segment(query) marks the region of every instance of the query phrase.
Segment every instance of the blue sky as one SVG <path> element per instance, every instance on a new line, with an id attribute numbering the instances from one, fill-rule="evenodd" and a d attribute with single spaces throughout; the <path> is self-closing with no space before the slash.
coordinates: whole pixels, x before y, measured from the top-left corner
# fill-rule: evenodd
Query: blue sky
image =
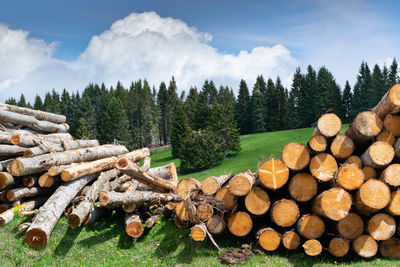
<path id="1" fill-rule="evenodd" d="M 65 87 L 69 90 L 81 89 L 90 82 L 105 82 L 112 86 L 118 79 L 125 83 L 140 78 L 148 78 L 152 84 L 157 84 L 162 80 L 168 80 L 171 75 L 175 75 L 183 91 L 194 85 L 201 86 L 202 79 L 209 78 L 236 88 L 241 76 L 252 86 L 256 73 L 275 78 L 279 74 L 288 87 L 296 65 L 303 68 L 310 63 L 317 68 L 322 65 L 327 65 L 342 86 L 347 79 L 354 83 L 361 60 L 365 60 L 371 65 L 389 63 L 393 57 L 400 57 L 400 31 L 398 13 L 400 2 L 396 1 L 257 1 L 129 1 L 108 1 L 104 0 L 90 1 L 4 1 L 0 10 L 0 22 L 3 26 L 3 35 L 0 28 L 0 48 L 6 56 L 0 55 L 1 66 L 12 64 L 17 61 L 11 56 L 25 55 L 26 62 L 18 62 L 12 71 L 0 69 L 0 92 L 7 90 L 12 94 L 24 93 L 29 96 L 54 88 L 60 90 Z M 171 29 L 180 24 L 186 25 L 189 29 L 169 35 Z M 139 14 L 155 11 L 150 21 Z M 181 63 L 168 70 L 174 57 Z M 106 63 L 120 57 L 124 64 L 115 62 L 110 66 Z M 11 41 L 3 36 L 14 36 L 12 32 L 21 36 Z M 123 34 L 113 26 L 119 20 Z M 189 46 L 184 46 L 187 36 L 194 42 Z M 141 28 L 132 33 L 130 29 L 140 24 Z M 160 50 L 160 42 L 171 49 Z M 176 38 L 176 33 L 182 43 L 167 38 Z M 170 25 L 159 29 L 157 23 Z M 10 51 L 11 47 L 20 47 L 18 51 Z M 46 80 L 49 75 L 54 79 L 51 83 Z M 169 39 L 156 39 L 161 36 Z M 147 23 L 138 23 L 144 19 Z M 224 68 L 234 73 L 227 73 Z M 147 34 L 148 28 L 152 34 Z M 176 20 L 169 21 L 170 17 Z"/>

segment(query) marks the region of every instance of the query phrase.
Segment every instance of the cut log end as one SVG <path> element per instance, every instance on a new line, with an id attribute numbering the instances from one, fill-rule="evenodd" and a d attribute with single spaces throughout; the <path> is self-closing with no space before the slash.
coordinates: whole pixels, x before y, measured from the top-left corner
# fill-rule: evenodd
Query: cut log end
<path id="1" fill-rule="evenodd" d="M 72 228 L 74 229 L 79 227 L 81 225 L 81 221 L 78 215 L 71 213 L 68 217 L 68 225 Z"/>
<path id="2" fill-rule="evenodd" d="M 335 172 L 337 171 L 338 167 L 337 163 L 334 157 L 333 158 L 330 154 L 324 153 L 322 153 L 315 156 L 311 159 L 310 166 L 310 170 L 311 174 L 319 180 L 322 181 L 328 181 L 333 179 L 334 177 Z"/>
<path id="3" fill-rule="evenodd" d="M 361 143 L 367 141 L 371 139 L 379 134 L 383 126 L 382 121 L 376 113 L 371 111 L 366 111 L 359 113 L 351 124 L 345 134 L 350 137 L 353 141 L 357 143 Z"/>
<path id="4" fill-rule="evenodd" d="M 47 245 L 48 241 L 48 237 L 44 231 L 40 229 L 36 228 L 33 228 L 26 232 L 25 236 L 27 245 L 32 248 L 39 249 Z"/>
<path id="5" fill-rule="evenodd" d="M 304 250 L 307 255 L 312 256 L 316 256 L 320 255 L 322 251 L 322 247 L 321 243 L 318 240 L 314 239 L 310 239 L 312 240 L 307 240 L 303 245 Z"/>
<path id="6" fill-rule="evenodd" d="M 362 168 L 362 170 L 364 174 L 365 180 L 376 178 L 377 178 L 377 173 L 375 169 L 371 167 L 367 166 L 366 166 Z"/>
<path id="7" fill-rule="evenodd" d="M 344 238 L 349 240 L 353 240 L 362 235 L 362 234 L 364 230 L 364 222 L 360 216 L 358 214 L 354 213 L 349 213 L 348 215 L 337 223 L 337 229 L 340 235 Z"/>
<path id="8" fill-rule="evenodd" d="M 14 179 L 11 174 L 10 174 L 7 172 L 0 172 L 0 189 L 3 189 L 14 183 Z"/>
<path id="9" fill-rule="evenodd" d="M 135 204 L 124 204 L 123 203 L 122 208 L 126 213 L 131 213 L 137 210 L 137 205 Z"/>
<path id="10" fill-rule="evenodd" d="M 392 146 L 385 142 L 380 141 L 376 141 L 367 149 L 361 157 L 362 161 L 365 166 L 370 166 L 376 168 L 381 168 L 386 166 L 390 164 L 394 157 L 394 150 Z"/>
<path id="11" fill-rule="evenodd" d="M 380 252 L 383 255 L 381 256 L 399 259 L 400 257 L 400 240 L 397 238 L 390 238 L 390 239 L 382 241 L 379 248 Z"/>
<path id="12" fill-rule="evenodd" d="M 299 220 L 297 224 L 297 229 L 300 235 L 307 239 L 317 239 L 321 237 L 325 231 L 325 224 L 324 222 L 319 216 L 315 215 L 303 215 Z"/>
<path id="13" fill-rule="evenodd" d="M 14 134 L 11 138 L 11 143 L 15 145 L 19 145 L 21 141 L 21 136 L 18 134 Z"/>
<path id="14" fill-rule="evenodd" d="M 367 258 L 373 257 L 377 253 L 378 249 L 378 244 L 371 236 L 367 235 L 362 235 L 360 236 L 354 240 L 353 245 L 353 249 L 358 255 L 362 257 Z"/>
<path id="15" fill-rule="evenodd" d="M 282 237 L 282 243 L 285 248 L 289 250 L 296 250 L 300 245 L 300 237 L 296 232 L 292 231 L 287 231 L 289 232 L 285 232 Z"/>
<path id="16" fill-rule="evenodd" d="M 127 214 L 125 220 L 125 229 L 127 234 L 132 237 L 136 238 L 141 236 L 143 232 L 144 229 L 143 229 L 141 220 L 139 216 L 134 214 L 133 215 Z"/>
<path id="17" fill-rule="evenodd" d="M 271 214 L 271 218 L 273 222 L 277 225 L 281 227 L 289 227 L 296 223 L 297 219 L 299 218 L 300 212 L 298 206 L 295 201 L 287 199 L 283 199 L 276 202 L 275 203 L 272 208 Z"/>
<path id="18" fill-rule="evenodd" d="M 306 146 L 300 143 L 294 142 L 290 143 L 289 143 L 283 148 L 282 153 L 282 160 L 286 165 L 289 169 L 297 171 L 299 171 L 305 168 L 308 164 L 310 160 L 310 155 L 308 150 Z"/>
<path id="19" fill-rule="evenodd" d="M 61 175 L 61 177 L 62 181 L 66 182 L 71 180 L 70 173 L 66 170 L 62 170 Z"/>
<path id="20" fill-rule="evenodd" d="M 197 242 L 201 242 L 202 241 L 206 238 L 207 232 L 205 225 L 199 224 L 197 225 L 196 225 L 191 228 L 190 235 L 193 240 Z"/>
<path id="21" fill-rule="evenodd" d="M 389 114 L 385 116 L 383 124 L 385 129 L 393 133 L 394 136 L 396 137 L 400 136 L 400 116 L 398 115 Z"/>
<path id="22" fill-rule="evenodd" d="M 349 249 L 349 245 L 347 241 L 341 238 L 333 238 L 329 243 L 329 247 L 328 249 L 331 254 L 335 257 L 342 257 L 346 255 L 348 253 Z"/>
<path id="23" fill-rule="evenodd" d="M 360 168 L 362 168 L 362 161 L 360 157 L 354 155 L 349 157 L 348 157 L 345 162 L 345 163 L 350 164 L 355 164 Z"/>
<path id="24" fill-rule="evenodd" d="M 354 190 L 360 187 L 363 183 L 365 179 L 365 176 L 363 171 L 355 164 L 345 164 L 340 167 L 340 168 L 336 174 L 336 180 L 338 184 L 339 185 L 343 188 L 347 190 Z"/>
<path id="25" fill-rule="evenodd" d="M 352 204 L 352 199 L 350 194 L 343 189 L 338 187 L 334 187 L 321 193 L 321 194 L 317 196 L 313 204 L 312 210 L 317 214 L 328 218 L 335 221 L 338 221 L 346 217 L 348 214 Z"/>
<path id="26" fill-rule="evenodd" d="M 390 200 L 390 189 L 386 184 L 381 181 L 374 179 L 369 179 L 362 185 L 357 192 L 355 204 L 357 210 L 363 214 L 369 214 L 377 211 L 386 207 Z"/>
<path id="27" fill-rule="evenodd" d="M 236 196 L 243 196 L 248 194 L 252 188 L 255 182 L 255 177 L 252 173 L 248 171 L 249 172 L 245 172 L 237 174 L 229 180 L 229 189 L 232 194 Z"/>
<path id="28" fill-rule="evenodd" d="M 391 192 L 391 196 L 390 201 L 386 208 L 389 213 L 395 216 L 399 216 L 400 214 L 400 191 L 398 190 Z"/>
<path id="29" fill-rule="evenodd" d="M 179 181 L 176 187 L 176 191 L 179 196 L 183 199 L 186 199 L 187 193 L 195 189 L 199 189 L 201 185 L 199 181 L 193 178 L 186 178 Z"/>
<path id="30" fill-rule="evenodd" d="M 289 176 L 289 170 L 285 163 L 280 160 L 276 159 L 271 159 L 264 162 L 261 166 L 258 172 L 258 176 L 261 184 L 267 188 L 274 190 L 279 189 L 287 183 Z"/>
<path id="31" fill-rule="evenodd" d="M 338 159 L 344 159 L 348 157 L 353 154 L 354 150 L 354 144 L 351 138 L 345 135 L 340 135 L 336 137 L 335 138 L 331 144 L 330 149 L 333 156 Z"/>
<path id="32" fill-rule="evenodd" d="M 197 207 L 197 214 L 200 220 L 204 222 L 207 222 L 213 215 L 213 207 L 209 204 L 202 204 Z"/>
<path id="33" fill-rule="evenodd" d="M 110 199 L 107 193 L 108 192 L 103 192 L 103 191 L 99 193 L 99 200 L 102 206 L 106 206 L 110 203 Z"/>
<path id="34" fill-rule="evenodd" d="M 327 148 L 328 144 L 327 140 L 323 135 L 317 134 L 311 137 L 308 143 L 308 145 L 311 151 L 315 153 L 319 153 L 324 152 Z"/>
<path id="35" fill-rule="evenodd" d="M 386 240 L 390 238 L 395 234 L 396 230 L 396 223 L 393 217 L 385 213 L 379 213 L 372 216 L 368 222 L 367 229 L 372 238 L 379 241 L 384 240 Z"/>
<path id="36" fill-rule="evenodd" d="M 281 236 L 278 232 L 273 229 L 269 228 L 264 228 L 266 229 L 261 229 L 257 234 L 258 238 L 258 242 L 261 247 L 267 251 L 275 251 L 279 247 L 281 240 Z"/>
<path id="37" fill-rule="evenodd" d="M 317 126 L 317 131 L 323 135 L 328 138 L 335 136 L 340 132 L 341 128 L 341 121 L 339 117 L 333 113 L 328 113 L 323 115 L 318 119 Z"/>
<path id="38" fill-rule="evenodd" d="M 118 159 L 116 163 L 116 168 L 123 170 L 127 168 L 129 164 L 129 160 L 127 158 L 123 157 L 122 157 Z"/>
<path id="39" fill-rule="evenodd" d="M 392 146 L 395 144 L 395 137 L 391 131 L 385 130 L 384 130 L 376 137 L 376 141 L 380 141 L 385 142 Z"/>
<path id="40" fill-rule="evenodd" d="M 217 215 L 213 215 L 207 222 L 207 227 L 208 231 L 212 234 L 218 234 L 216 235 L 223 233 L 225 228 L 225 222 L 223 218 L 221 216 Z"/>
<path id="41" fill-rule="evenodd" d="M 260 215 L 265 214 L 268 210 L 270 206 L 270 199 L 268 195 L 265 191 L 260 188 L 254 188 L 246 195 L 245 200 L 245 205 L 247 210 L 251 213 L 255 215 Z"/>
<path id="42" fill-rule="evenodd" d="M 317 194 L 318 186 L 318 185 L 315 178 L 309 174 L 307 173 L 298 173 L 292 178 L 289 184 L 289 189 L 288 189 L 291 196 L 297 201 L 301 202 L 305 202 L 311 200 Z"/>
<path id="43" fill-rule="evenodd" d="M 17 159 L 11 162 L 11 163 L 7 165 L 7 170 L 11 175 L 16 176 L 22 176 L 22 175 L 24 172 L 24 166 L 21 161 Z"/>
<path id="44" fill-rule="evenodd" d="M 204 179 L 201 185 L 202 192 L 207 195 L 212 195 L 216 193 L 218 191 L 219 187 L 218 181 L 214 178 L 216 177 L 208 177 Z"/>
<path id="45" fill-rule="evenodd" d="M 253 222 L 251 218 L 247 213 L 243 212 L 237 212 L 228 218 L 228 228 L 230 232 L 234 235 L 239 237 L 246 236 L 251 230 L 253 226 Z"/>
<path id="46" fill-rule="evenodd" d="M 215 196 L 216 199 L 221 200 L 223 201 L 225 205 L 225 209 L 228 211 L 230 211 L 236 207 L 237 205 L 237 197 L 231 193 L 228 187 L 224 187 L 219 190 L 218 191 Z"/>
<path id="47" fill-rule="evenodd" d="M 379 178 L 389 185 L 397 187 L 400 186 L 400 164 L 397 163 L 389 165 L 381 174 Z"/>

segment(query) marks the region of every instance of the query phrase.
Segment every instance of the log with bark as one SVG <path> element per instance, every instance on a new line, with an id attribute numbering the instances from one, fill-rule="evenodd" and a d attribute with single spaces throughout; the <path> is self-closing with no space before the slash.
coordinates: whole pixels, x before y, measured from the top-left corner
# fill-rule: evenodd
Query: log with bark
<path id="1" fill-rule="evenodd" d="M 187 193 L 192 191 L 196 189 L 200 189 L 201 185 L 201 184 L 198 180 L 191 178 L 184 178 L 178 182 L 175 190 L 178 195 L 183 199 L 186 199 L 187 195 Z"/>
<path id="2" fill-rule="evenodd" d="M 53 176 L 46 172 L 39 177 L 38 182 L 40 187 L 42 187 L 49 188 L 54 186 L 60 183 L 61 182 L 61 178 L 58 176 Z"/>
<path id="3" fill-rule="evenodd" d="M 45 203 L 46 199 L 42 197 L 41 197 L 36 198 L 36 199 L 22 203 L 19 207 L 19 211 L 25 211 L 32 210 L 38 208 Z M 0 214 L 0 226 L 3 227 L 7 224 L 13 219 L 15 215 L 15 211 L 14 208 L 12 208 Z"/>
<path id="4" fill-rule="evenodd" d="M 267 188 L 274 190 L 278 189 L 284 186 L 287 182 L 289 178 L 289 170 L 285 163 L 280 160 L 276 159 L 271 159 L 264 162 L 260 167 L 258 171 L 258 177 L 261 184 Z"/>
<path id="5" fill-rule="evenodd" d="M 344 218 L 338 221 L 336 225 L 337 230 L 340 235 L 344 238 L 348 240 L 353 240 L 362 235 L 364 231 L 364 222 L 362 218 L 356 213 L 351 212 Z"/>
<path id="6" fill-rule="evenodd" d="M 376 142 L 377 141 L 387 142 L 389 145 L 393 146 L 396 140 L 396 139 L 392 132 L 387 130 L 383 130 L 376 138 Z"/>
<path id="7" fill-rule="evenodd" d="M 11 140 L 12 144 L 24 147 L 34 147 L 39 145 L 43 142 L 58 144 L 62 145 L 64 140 L 71 140 L 74 138 L 68 133 L 56 133 L 44 135 L 42 134 L 17 133 L 16 133 L 12 136 Z"/>
<path id="8" fill-rule="evenodd" d="M 309 201 L 314 198 L 317 193 L 318 189 L 318 185 L 316 180 L 314 177 L 307 173 L 296 173 L 298 174 L 294 175 L 290 181 L 289 185 L 288 190 L 292 198 L 299 202 L 305 202 Z"/>
<path id="9" fill-rule="evenodd" d="M 390 239 L 395 233 L 396 231 L 396 224 L 395 219 L 391 216 L 385 213 L 379 213 L 377 214 L 376 214 L 370 218 L 367 224 L 367 231 L 370 235 L 373 238 L 378 241 Z"/>
<path id="10" fill-rule="evenodd" d="M 321 254 L 323 249 L 321 244 L 318 240 L 314 239 L 309 239 L 311 240 L 307 240 L 303 245 L 304 251 L 307 255 L 312 256 L 317 256 Z"/>
<path id="11" fill-rule="evenodd" d="M 395 216 L 399 216 L 400 214 L 400 191 L 398 190 L 391 192 L 391 195 L 389 203 L 386 208 L 386 211 L 392 215 Z"/>
<path id="12" fill-rule="evenodd" d="M 6 104 L 0 104 L 0 109 L 8 110 L 8 111 L 21 114 L 32 116 L 37 119 L 40 120 L 52 122 L 57 124 L 61 124 L 66 122 L 66 118 L 64 115 L 60 115 L 48 112 L 38 110 L 34 110 L 29 108 L 22 107 Z"/>
<path id="13" fill-rule="evenodd" d="M 362 214 L 368 215 L 376 212 L 386 207 L 390 200 L 390 190 L 388 186 L 384 182 L 374 179 L 368 179 L 358 190 L 356 196 L 355 202 L 355 206 L 358 212 Z"/>
<path id="14" fill-rule="evenodd" d="M 357 189 L 364 183 L 365 177 L 364 172 L 355 164 L 343 164 L 336 173 L 335 176 L 335 182 L 341 187 L 347 190 L 353 190 Z"/>
<path id="15" fill-rule="evenodd" d="M 329 154 L 325 153 L 320 153 L 313 157 L 310 162 L 309 168 L 312 175 L 319 180 L 324 182 L 329 181 L 333 179 L 335 174 L 338 169 L 338 166 L 336 161 L 334 157 Z"/>
<path id="16" fill-rule="evenodd" d="M 99 145 L 99 141 L 97 140 L 78 140 L 66 139 L 60 144 L 43 141 L 41 141 L 39 145 L 28 149 L 23 153 L 24 157 L 28 158 L 37 156 L 49 153 L 58 152 L 62 152 L 64 151 L 77 149 L 91 147 L 95 147 Z"/>
<path id="17" fill-rule="evenodd" d="M 245 206 L 246 208 L 251 214 L 256 215 L 262 215 L 266 213 L 269 209 L 271 204 L 270 199 L 266 191 L 258 187 L 255 187 L 246 195 L 245 200 Z"/>
<path id="18" fill-rule="evenodd" d="M 362 235 L 358 237 L 353 241 L 353 249 L 355 253 L 362 257 L 367 258 L 369 258 L 375 256 L 378 250 L 378 244 L 371 236 L 367 235 Z"/>
<path id="19" fill-rule="evenodd" d="M 304 215 L 298 220 L 297 225 L 297 230 L 300 235 L 307 239 L 317 239 L 321 237 L 324 234 L 325 230 L 325 224 L 323 220 L 318 216 L 317 215 L 313 215 L 307 214 L 309 215 Z"/>
<path id="20" fill-rule="evenodd" d="M 253 227 L 253 222 L 251 218 L 247 213 L 239 211 L 230 216 L 228 220 L 228 228 L 231 233 L 236 236 L 240 237 L 245 236 L 250 233 L 250 232 Z"/>
<path id="21" fill-rule="evenodd" d="M 282 243 L 285 248 L 289 250 L 295 250 L 300 246 L 300 242 L 301 240 L 299 235 L 294 231 L 286 231 L 282 236 Z"/>
<path id="22" fill-rule="evenodd" d="M 289 169 L 296 171 L 299 171 L 303 169 L 307 166 L 308 166 L 310 159 L 310 154 L 307 148 L 307 147 L 300 143 L 294 142 L 286 144 L 282 150 L 282 154 L 281 156 L 283 161 Z"/>
<path id="23" fill-rule="evenodd" d="M 125 230 L 128 235 L 135 238 L 140 237 L 143 233 L 143 229 L 141 220 L 139 215 L 137 214 L 126 214 L 125 219 Z"/>
<path id="24" fill-rule="evenodd" d="M 368 166 L 379 169 L 385 167 L 391 163 L 395 155 L 393 147 L 388 144 L 389 143 L 379 141 L 375 141 L 362 155 L 361 158 L 364 166 Z"/>
<path id="25" fill-rule="evenodd" d="M 334 187 L 319 194 L 315 199 L 312 208 L 313 212 L 319 215 L 330 219 L 336 221 L 338 221 L 346 217 L 349 212 L 352 205 L 352 200 L 351 196 L 348 192 L 343 189 L 338 187 Z"/>
<path id="26" fill-rule="evenodd" d="M 256 182 L 256 179 L 255 174 L 248 170 L 248 171 L 237 174 L 232 177 L 229 181 L 229 189 L 232 194 L 236 196 L 243 196 L 248 194 L 251 190 L 253 186 Z"/>
<path id="27" fill-rule="evenodd" d="M 225 205 L 225 209 L 228 211 L 230 211 L 236 208 L 238 201 L 237 197 L 231 193 L 228 186 L 226 186 L 217 191 L 215 197 L 217 200 L 221 200 L 223 201 Z"/>
<path id="28" fill-rule="evenodd" d="M 394 84 L 390 89 L 382 98 L 380 101 L 372 110 L 374 112 L 382 119 L 384 119 L 387 114 L 394 114 L 400 112 L 400 84 Z"/>
<path id="29" fill-rule="evenodd" d="M 377 113 L 370 111 L 366 111 L 359 113 L 346 131 L 345 134 L 353 140 L 356 144 L 360 146 L 364 146 L 376 136 L 379 134 L 383 127 L 382 121 Z"/>
<path id="30" fill-rule="evenodd" d="M 385 240 L 380 243 L 379 250 L 382 256 L 387 257 L 398 259 L 400 258 L 400 240 L 397 238 L 391 238 L 387 240 Z"/>
<path id="31" fill-rule="evenodd" d="M 263 228 L 259 230 L 256 234 L 256 239 L 261 247 L 267 251 L 275 251 L 279 247 L 281 240 L 281 235 L 277 231 L 273 229 L 268 227 L 269 228 Z"/>
<path id="32" fill-rule="evenodd" d="M 351 139 L 351 138 L 345 135 L 338 135 L 333 139 L 331 144 L 330 146 L 330 150 L 332 154 L 335 158 L 340 160 L 348 158 L 349 156 L 353 154 L 355 147 L 354 148 L 354 143 Z"/>
<path id="33" fill-rule="evenodd" d="M 206 238 L 207 234 L 207 227 L 203 224 L 196 224 L 196 225 L 192 227 L 190 232 L 190 236 L 194 241 L 199 242 L 203 241 Z"/>
<path id="34" fill-rule="evenodd" d="M 318 134 L 316 134 L 311 137 L 308 142 L 307 145 L 311 154 L 315 154 L 324 152 L 327 149 L 328 143 L 327 139 L 322 135 Z"/>
<path id="35" fill-rule="evenodd" d="M 48 188 L 34 187 L 26 188 L 28 187 L 20 187 L 22 188 L 17 188 L 8 190 L 7 193 L 7 199 L 12 202 L 13 201 L 19 200 L 23 198 L 32 197 L 50 194 L 52 190 Z"/>
<path id="36" fill-rule="evenodd" d="M 79 179 L 68 182 L 60 186 L 39 210 L 39 213 L 35 217 L 31 225 L 26 232 L 25 236 L 28 246 L 38 249 L 45 246 L 48 242 L 50 236 L 57 222 L 65 209 L 77 194 L 88 183 L 97 178 L 97 174 L 93 174 L 88 176 L 82 177 Z"/>
<path id="37" fill-rule="evenodd" d="M 25 187 L 30 187 L 37 186 L 38 184 L 38 179 L 39 181 L 38 177 L 32 176 L 26 176 L 22 178 L 22 182 Z"/>
<path id="38" fill-rule="evenodd" d="M 349 242 L 344 239 L 339 237 L 335 237 L 329 241 L 329 245 L 328 249 L 331 254 L 335 257 L 343 257 L 348 253 L 349 249 Z"/>
<path id="39" fill-rule="evenodd" d="M 388 167 L 383 170 L 379 178 L 387 184 L 391 186 L 397 187 L 400 186 L 400 164 L 396 163 L 389 165 Z"/>
<path id="40" fill-rule="evenodd" d="M 174 181 L 172 182 L 178 183 L 178 177 L 176 167 L 174 163 L 173 162 L 162 166 L 151 168 L 148 170 L 149 174 L 160 177 L 164 179 Z"/>
<path id="41" fill-rule="evenodd" d="M 229 174 L 224 174 L 226 175 L 217 176 L 219 177 L 213 176 L 205 178 L 201 184 L 201 189 L 204 194 L 208 195 L 212 195 L 216 193 L 219 189 L 221 189 L 224 184 L 229 180 L 230 176 Z"/>
<path id="42" fill-rule="evenodd" d="M 335 136 L 340 132 L 341 128 L 341 121 L 339 117 L 336 114 L 332 113 L 326 113 L 319 118 L 317 124 L 314 134 L 315 135 L 320 134 L 326 137 L 327 138 L 331 138 Z"/>
<path id="43" fill-rule="evenodd" d="M 3 189 L 4 189 L 12 185 L 16 184 L 16 182 L 18 183 L 18 180 L 16 181 L 15 180 L 13 176 L 7 172 L 0 172 L 0 190 Z"/>
<path id="44" fill-rule="evenodd" d="M 25 151 L 26 153 L 27 148 L 22 147 L 14 145 L 6 145 L 0 144 L 0 156 L 9 157 L 13 157 L 21 155 L 23 155 Z"/>
<path id="45" fill-rule="evenodd" d="M 218 235 L 223 233 L 225 229 L 225 222 L 223 218 L 219 215 L 213 215 L 207 222 L 207 227 L 208 231 L 212 234 Z"/>

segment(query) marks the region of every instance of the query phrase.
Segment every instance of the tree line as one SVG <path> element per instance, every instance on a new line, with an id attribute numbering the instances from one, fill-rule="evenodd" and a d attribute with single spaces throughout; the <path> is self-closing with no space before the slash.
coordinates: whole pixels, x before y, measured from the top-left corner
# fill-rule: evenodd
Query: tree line
<path id="1" fill-rule="evenodd" d="M 371 72 L 367 63 L 362 62 L 353 89 L 348 82 L 341 88 L 330 71 L 324 65 L 316 71 L 310 64 L 304 73 L 298 67 L 294 73 L 290 89 L 284 87 L 279 77 L 274 80 L 258 76 L 252 88 L 251 94 L 248 86 L 244 80 L 240 81 L 237 99 L 231 88 L 224 86 L 217 87 L 211 80 L 206 80 L 201 88 L 191 87 L 186 96 L 185 90 L 178 96 L 177 85 L 173 76 L 168 85 L 164 81 L 157 87 L 151 86 L 147 80 L 138 80 L 125 87 L 119 82 L 113 87 L 108 88 L 103 84 L 90 84 L 81 92 L 70 93 L 64 89 L 61 94 L 54 90 L 45 94 L 44 99 L 37 95 L 32 107 L 27 101 L 22 93 L 18 101 L 14 98 L 8 98 L 7 103 L 66 115 L 71 134 L 78 138 L 96 138 L 102 143 L 120 142 L 132 149 L 147 146 L 172 144 L 172 156 L 181 158 L 181 167 L 189 171 L 208 167 L 221 161 L 230 153 L 240 151 L 239 134 L 247 134 L 307 127 L 312 126 L 322 114 L 331 109 L 345 122 L 350 122 L 358 112 L 365 110 L 374 106 L 391 86 L 400 81 L 397 60 L 393 61 L 388 69 L 385 65 L 382 69 L 376 64 Z"/>

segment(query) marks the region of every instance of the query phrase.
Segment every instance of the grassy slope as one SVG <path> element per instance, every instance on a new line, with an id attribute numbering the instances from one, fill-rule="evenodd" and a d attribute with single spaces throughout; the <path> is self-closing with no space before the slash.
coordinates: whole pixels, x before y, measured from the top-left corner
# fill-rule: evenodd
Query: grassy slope
<path id="1" fill-rule="evenodd" d="M 209 241 L 203 242 L 197 252 L 196 246 L 189 238 L 189 229 L 177 229 L 170 220 L 163 220 L 137 240 L 133 240 L 125 234 L 120 214 L 115 214 L 109 219 L 104 219 L 84 228 L 76 229 L 68 228 L 65 215 L 59 221 L 46 248 L 38 251 L 29 248 L 25 245 L 23 234 L 17 231 L 17 225 L 25 219 L 18 218 L 0 230 L 0 266 L 21 265 L 30 265 L 41 266 L 46 265 L 69 266 L 114 266 L 120 264 L 125 264 L 143 266 L 187 265 L 202 266 L 217 266 L 221 265 L 217 259 L 218 253 Z M 227 159 L 221 164 L 206 171 L 185 175 L 201 179 L 209 175 L 216 175 L 226 172 L 236 173 L 250 168 L 254 171 L 257 167 L 257 162 L 267 158 L 272 154 L 278 156 L 283 145 L 291 141 L 305 142 L 312 133 L 314 129 L 300 129 L 300 130 L 243 136 L 242 145 L 242 151 L 237 155 Z M 253 256 L 246 266 L 327 266 L 335 264 L 335 259 L 324 253 L 325 256 L 314 258 L 306 257 L 300 252 L 293 253 L 282 250 L 272 254 Z M 375 258 L 371 260 L 364 260 L 351 256 L 341 260 L 344 265 L 361 266 L 368 264 L 375 266 L 396 266 L 398 261 L 392 260 Z M 243 238 L 228 238 L 224 237 L 216 237 L 216 242 L 224 249 L 231 246 L 239 247 L 241 243 L 250 241 L 253 237 Z M 161 165 L 171 161 L 170 150 L 153 153 L 153 165 Z"/>

